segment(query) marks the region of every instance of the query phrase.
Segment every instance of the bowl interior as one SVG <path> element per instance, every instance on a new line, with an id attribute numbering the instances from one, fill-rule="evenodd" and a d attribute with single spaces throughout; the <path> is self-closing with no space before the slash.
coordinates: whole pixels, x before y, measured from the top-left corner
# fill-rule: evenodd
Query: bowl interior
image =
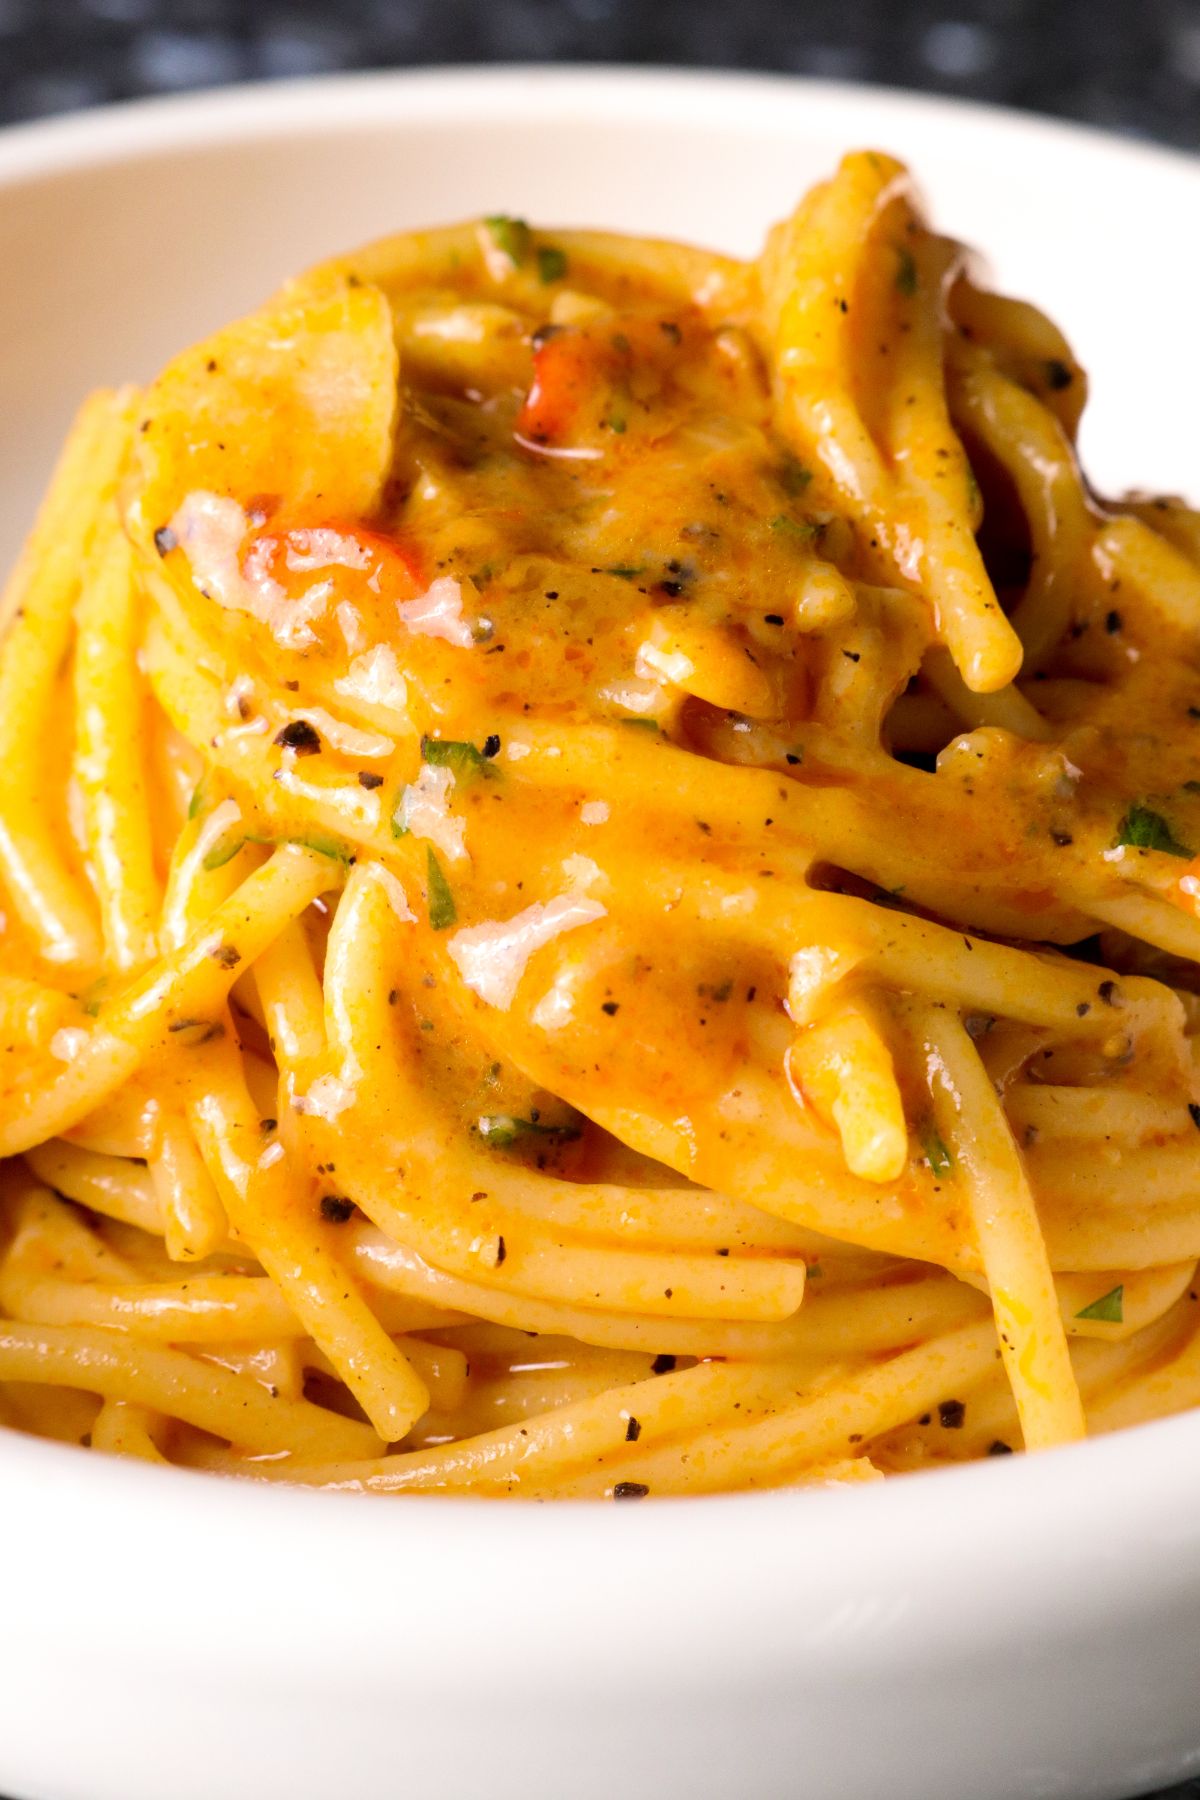
<path id="1" fill-rule="evenodd" d="M 764 1742 L 842 1800 L 884 1791 L 876 1743 L 888 1742 L 886 1790 L 923 1799 L 1017 1792 L 1097 1794 L 1182 1770 L 1193 1731 L 1197 1633 L 1175 1654 L 1200 1585 L 1199 1419 L 1143 1430 L 1135 1457 L 1113 1441 L 1021 1463 L 949 1473 L 856 1495 L 785 1496 L 637 1510 L 602 1532 L 591 1507 L 540 1514 L 459 1503 L 404 1509 L 403 1555 L 392 1508 L 368 1503 L 334 1539 L 325 1498 L 223 1488 L 195 1476 L 119 1466 L 0 1434 L 4 1518 L 40 1554 L 18 1560 L 8 1597 L 26 1702 L 0 1780 L 91 1796 L 161 1794 L 118 1695 L 189 1658 L 208 1684 L 151 1710 L 150 1741 L 215 1718 L 217 1753 L 241 1716 L 260 1800 L 331 1792 L 319 1757 L 332 1745 L 371 1795 L 389 1793 L 395 1705 L 421 1770 L 424 1695 L 450 1706 L 429 1756 L 462 1776 L 423 1793 L 559 1794 L 551 1779 L 528 1778 L 530 1747 L 514 1742 L 508 1774 L 487 1773 L 488 1746 L 461 1732 L 461 1693 L 486 1689 L 496 1717 L 536 1723 L 536 1681 L 575 1707 L 569 1742 L 549 1727 L 547 1753 L 597 1730 L 586 1681 L 611 1702 L 637 1685 L 635 1739 L 647 1744 L 644 1710 L 672 1685 L 680 1738 L 676 1776 L 623 1772 L 610 1743 L 571 1791 L 727 1796 L 746 1772 L 705 1766 L 704 1705 L 722 1745 L 751 1718 L 739 1682 L 757 1682 Z M 1200 163 L 1041 122 L 875 92 L 752 78 L 523 70 L 370 78 L 145 105 L 0 137 L 0 564 L 14 553 L 73 408 L 90 385 L 144 379 L 177 347 L 255 303 L 289 274 L 330 252 L 390 229 L 497 211 L 671 235 L 745 253 L 848 146 L 876 144 L 910 159 L 940 225 L 984 250 L 999 282 L 1038 301 L 1064 326 L 1094 377 L 1083 454 L 1100 488 L 1200 489 L 1200 463 L 1184 398 L 1200 390 L 1189 220 L 1200 202 Z M 65 1678 L 72 1700 L 94 1686 L 96 1731 L 111 1760 L 83 1771 L 43 1701 L 43 1670 L 58 1669 L 65 1619 L 78 1657 Z M 130 1589 L 120 1555 L 174 1567 L 186 1543 L 187 1631 L 171 1580 Z M 265 1669 L 291 1748 L 273 1761 L 250 1709 Z M 312 1670 L 344 1697 L 353 1682 L 358 1747 L 329 1729 Z M 1154 1657 L 1153 1706 L 1099 1713 Z M 205 1732 L 179 1796 L 210 1792 Z M 756 1793 L 802 1791 L 759 1756 Z M 46 1555 L 68 1600 L 51 1618 L 44 1607 Z M 1055 1688 L 1056 1670 L 1087 1667 L 1073 1689 Z M 1108 1637 L 1104 1620 L 1124 1604 L 1123 1636 Z M 411 1685 L 402 1706 L 388 1681 L 401 1670 Z M 960 1713 L 945 1697 L 958 1670 Z M 703 1707 L 681 1689 L 695 1675 Z"/>

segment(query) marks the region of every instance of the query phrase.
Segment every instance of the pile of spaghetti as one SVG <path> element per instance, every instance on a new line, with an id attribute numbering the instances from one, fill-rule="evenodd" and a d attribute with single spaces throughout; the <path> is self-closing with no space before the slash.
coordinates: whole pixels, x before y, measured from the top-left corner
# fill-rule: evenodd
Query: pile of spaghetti
<path id="1" fill-rule="evenodd" d="M 296 280 L 262 310 L 179 356 L 146 391 L 97 394 L 84 407 L 10 590 L 0 690 L 0 1406 L 6 1426 L 158 1462 L 349 1489 L 621 1498 L 847 1480 L 1066 1442 L 1200 1402 L 1200 1008 L 1200 517 L 1173 500 L 1096 501 L 1072 449 L 1086 382 L 1061 335 L 1032 307 L 983 290 L 960 249 L 928 229 L 900 164 L 852 154 L 747 263 L 643 239 L 534 230 L 513 216 L 388 240 Z"/>

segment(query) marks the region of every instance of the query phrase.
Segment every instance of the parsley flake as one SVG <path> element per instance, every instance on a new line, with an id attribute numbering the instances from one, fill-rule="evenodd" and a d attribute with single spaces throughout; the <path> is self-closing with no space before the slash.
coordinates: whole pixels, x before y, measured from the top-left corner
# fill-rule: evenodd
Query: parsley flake
<path id="1" fill-rule="evenodd" d="M 492 215 L 485 218 L 484 223 L 495 245 L 515 268 L 525 260 L 530 248 L 530 232 L 528 224 L 522 219 L 506 215 Z"/>
<path id="2" fill-rule="evenodd" d="M 1167 820 L 1159 813 L 1138 803 L 1130 807 L 1118 826 L 1117 845 L 1148 849 L 1186 859 L 1194 856 L 1194 851 L 1180 842 L 1175 836 Z"/>
<path id="3" fill-rule="evenodd" d="M 1078 1319 L 1114 1323 L 1123 1323 L 1123 1283 L 1118 1285 L 1082 1309 L 1074 1316 Z"/>
<path id="4" fill-rule="evenodd" d="M 500 772 L 492 766 L 492 760 L 499 748 L 499 739 L 495 739 L 495 750 L 488 749 L 494 739 L 487 739 L 482 750 L 469 742 L 424 736 L 421 741 L 421 755 L 424 762 L 430 765 L 450 768 L 456 776 L 464 778 L 477 775 L 487 778 L 497 778 Z"/>
<path id="5" fill-rule="evenodd" d="M 568 269 L 568 260 L 564 251 L 556 246 L 539 246 L 536 255 L 539 278 L 543 284 L 551 284 L 561 280 L 566 276 Z"/>
<path id="6" fill-rule="evenodd" d="M 445 930 L 457 922 L 457 910 L 452 891 L 431 845 L 427 850 L 427 894 L 428 916 L 431 929 L 438 931 Z"/>
<path id="7" fill-rule="evenodd" d="M 953 1169 L 953 1159 L 947 1147 L 934 1125 L 930 1124 L 922 1131 L 921 1141 L 931 1172 L 938 1177 L 948 1175 Z"/>

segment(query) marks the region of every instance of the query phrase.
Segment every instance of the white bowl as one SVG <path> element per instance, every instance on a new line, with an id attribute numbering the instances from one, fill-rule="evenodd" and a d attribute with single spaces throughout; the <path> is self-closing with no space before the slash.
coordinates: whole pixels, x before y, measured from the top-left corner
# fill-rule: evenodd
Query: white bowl
<path id="1" fill-rule="evenodd" d="M 613 1800 L 1008 1800 L 1123 1796 L 1200 1769 L 1200 1418 L 1191 1416 L 1073 1449 L 856 1490 L 613 1507 L 373 1501 L 262 1489 L 111 1461 L 0 1432 L 0 1789 L 19 1800 L 391 1800 Z M 987 248 L 1002 281 L 1039 299 L 1066 325 L 1097 380 L 1085 451 L 1101 484 L 1200 488 L 1191 400 L 1200 392 L 1192 223 L 1200 206 L 1200 164 L 1040 121 L 865 90 L 741 77 L 520 70 L 381 76 L 156 103 L 9 133 L 0 146 L 0 557 L 13 549 L 75 401 L 90 383 L 136 377 L 321 254 L 390 228 L 503 209 L 545 220 L 650 229 L 744 251 L 847 146 L 873 142 L 912 158 L 942 224 Z"/>

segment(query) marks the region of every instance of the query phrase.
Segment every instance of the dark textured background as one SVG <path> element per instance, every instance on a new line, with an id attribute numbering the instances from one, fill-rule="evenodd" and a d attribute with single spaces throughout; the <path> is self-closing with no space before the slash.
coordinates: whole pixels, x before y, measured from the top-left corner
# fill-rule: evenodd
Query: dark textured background
<path id="1" fill-rule="evenodd" d="M 271 79 L 391 65 L 503 61 L 637 62 L 767 70 L 915 88 L 1035 110 L 1200 150 L 1200 0 L 0 0 L 0 121 L 16 121 L 130 97 L 253 79 Z M 1200 1780 L 1171 1791 L 1171 1800 L 1200 1800 Z"/>
<path id="2" fill-rule="evenodd" d="M 0 117 L 14 120 L 129 96 L 236 81 L 395 64 L 509 60 L 635 61 L 765 69 L 921 88 L 1029 108 L 1200 148 L 1200 3 L 1196 0 L 0 0 Z"/>

